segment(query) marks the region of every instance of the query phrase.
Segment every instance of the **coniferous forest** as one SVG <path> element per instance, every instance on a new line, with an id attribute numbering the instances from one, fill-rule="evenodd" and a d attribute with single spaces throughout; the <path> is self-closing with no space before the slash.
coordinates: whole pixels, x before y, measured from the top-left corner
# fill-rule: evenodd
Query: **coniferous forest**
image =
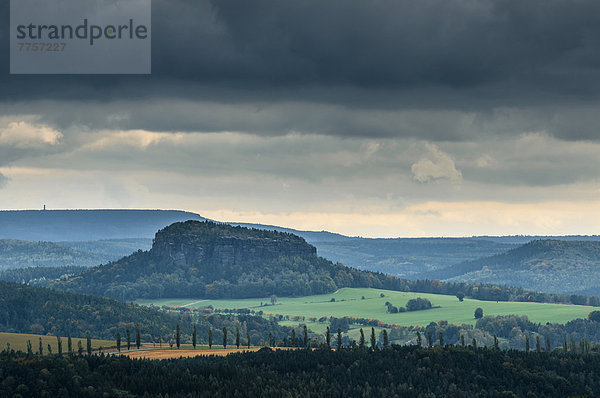
<path id="1" fill-rule="evenodd" d="M 494 349 L 443 347 L 425 348 L 393 346 L 389 348 L 374 351 L 366 348 L 344 349 L 335 351 L 323 348 L 314 350 L 301 349 L 286 351 L 265 348 L 257 352 L 217 357 L 182 358 L 158 361 L 148 360 L 134 360 L 117 356 L 41 357 L 4 350 L 1 355 L 0 370 L 3 380 L 0 386 L 0 395 L 18 397 L 48 397 L 71 396 L 96 397 L 109 396 L 132 397 L 280 397 L 289 396 L 334 397 L 358 396 L 365 397 L 537 397 L 599 396 L 600 392 L 600 354 L 596 352 L 580 353 L 504 351 Z"/>

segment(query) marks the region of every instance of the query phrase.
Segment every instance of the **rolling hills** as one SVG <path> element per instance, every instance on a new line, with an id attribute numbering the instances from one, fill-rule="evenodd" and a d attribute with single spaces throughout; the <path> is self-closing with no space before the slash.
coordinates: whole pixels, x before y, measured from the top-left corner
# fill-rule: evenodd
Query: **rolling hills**
<path id="1" fill-rule="evenodd" d="M 425 278 L 474 283 L 487 283 L 513 285 L 537 291 L 593 295 L 600 294 L 600 275 L 597 270 L 598 236 L 571 236 L 559 237 L 564 243 L 542 245 L 535 242 L 534 237 L 523 236 L 452 238 L 414 238 L 376 239 L 346 236 L 325 231 L 302 231 L 269 225 L 232 223 L 230 225 L 297 235 L 314 247 L 320 257 L 360 270 L 380 272 L 397 277 L 415 280 Z M 48 210 L 44 211 L 0 211 L 0 236 L 13 239 L 0 241 L 0 269 L 42 266 L 92 266 L 118 260 L 124 256 L 130 256 L 126 261 L 141 262 L 144 255 L 136 251 L 151 249 L 154 232 L 175 222 L 206 219 L 197 214 L 179 211 L 145 210 Z M 199 291 L 191 285 L 205 285 L 213 283 L 211 295 L 224 296 L 231 287 L 232 280 L 197 280 L 197 274 L 179 271 L 171 274 L 167 282 L 156 283 L 151 276 L 124 279 L 124 274 L 119 275 L 120 282 L 112 283 L 120 296 L 107 285 L 103 291 L 96 289 L 95 293 L 123 299 L 137 298 L 142 284 L 156 287 L 156 295 L 162 295 L 180 287 L 182 279 L 187 278 L 191 281 L 181 294 L 197 296 Z M 276 283 L 275 290 L 293 295 L 326 292 L 330 287 L 293 288 Z M 260 277 L 247 283 L 246 289 L 274 289 Z M 36 242 L 15 242 L 14 239 L 30 239 Z M 51 242 L 37 242 L 44 239 Z M 325 278 L 325 284 L 331 283 Z"/>
<path id="2" fill-rule="evenodd" d="M 472 261 L 463 262 L 441 270 L 420 275 L 424 277 L 472 283 L 477 282 L 516 286 L 531 290 L 561 293 L 574 293 L 595 288 L 600 284 L 600 242 L 588 241 L 536 240 L 504 253 Z"/>
<path id="3" fill-rule="evenodd" d="M 88 269 L 82 273 L 69 278 L 52 282 L 50 286 L 75 292 L 92 294 L 124 300 L 171 298 L 265 298 L 271 295 L 296 297 L 330 293 L 344 287 L 380 288 L 398 291 L 446 294 L 454 295 L 460 292 L 470 298 L 499 301 L 526 301 L 560 303 L 566 302 L 588 304 L 588 298 L 584 297 L 574 301 L 567 295 L 556 295 L 527 291 L 521 288 L 503 287 L 487 284 L 441 283 L 437 280 L 410 280 L 397 278 L 384 274 L 350 268 L 339 263 L 335 264 L 317 255 L 315 247 L 307 243 L 303 238 L 289 233 L 248 228 L 211 222 L 188 221 L 183 223 L 175 223 L 157 232 L 150 251 L 139 251 L 117 261 Z"/>
<path id="4" fill-rule="evenodd" d="M 228 223 L 235 226 L 290 233 L 304 238 L 306 242 L 316 247 L 318 255 L 335 263 L 340 262 L 350 267 L 384 273 L 403 278 L 418 278 L 422 273 L 440 270 L 454 265 L 500 254 L 539 238 L 531 236 L 491 236 L 448 238 L 397 238 L 383 239 L 351 237 L 325 231 L 302 231 L 271 225 L 240 223 Z M 199 214 L 181 211 L 161 210 L 47 210 L 43 211 L 0 211 L 0 238 L 34 241 L 49 241 L 70 247 L 80 252 L 103 256 L 97 264 L 115 260 L 139 250 L 149 250 L 155 232 L 175 222 L 206 219 Z M 563 236 L 554 238 L 565 240 L 600 241 L 600 236 Z M 432 272 L 430 277 L 437 278 L 436 272 Z"/>
<path id="5" fill-rule="evenodd" d="M 108 256 L 102 253 L 92 253 L 80 251 L 69 247 L 50 242 L 32 242 L 9 239 L 0 239 L 0 270 L 31 267 L 85 266 L 94 266 L 111 260 L 113 256 Z"/>
<path id="6" fill-rule="evenodd" d="M 295 295 L 320 294 L 334 291 L 339 287 L 354 283 L 362 283 L 368 286 L 369 275 L 331 262 L 316 255 L 316 249 L 300 237 L 288 233 L 245 228 L 210 222 L 187 221 L 183 223 L 175 223 L 157 232 L 152 247 L 149 251 L 139 251 L 118 261 L 91 269 L 65 282 L 57 282 L 55 286 L 78 292 L 84 292 L 122 299 L 163 297 L 263 297 L 270 294 L 285 295 Z"/>

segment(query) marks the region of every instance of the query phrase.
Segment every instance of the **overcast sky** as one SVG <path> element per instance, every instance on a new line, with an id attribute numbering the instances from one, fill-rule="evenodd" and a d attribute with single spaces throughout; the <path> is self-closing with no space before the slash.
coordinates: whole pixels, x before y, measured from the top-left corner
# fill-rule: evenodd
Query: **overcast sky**
<path id="1" fill-rule="evenodd" d="M 0 2 L 0 202 L 1 209 L 48 208 L 152 208 L 189 210 L 217 220 L 253 222 L 374 237 L 530 234 L 600 234 L 600 3 L 596 0 L 251 0 L 154 0 L 152 14 L 152 76 L 9 76 L 8 0 Z"/>

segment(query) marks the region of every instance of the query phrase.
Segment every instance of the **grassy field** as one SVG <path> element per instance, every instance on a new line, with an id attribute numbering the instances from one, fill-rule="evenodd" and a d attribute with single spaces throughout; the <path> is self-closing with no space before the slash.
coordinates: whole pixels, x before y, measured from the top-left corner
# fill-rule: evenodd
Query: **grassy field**
<path id="1" fill-rule="evenodd" d="M 56 336 L 37 335 L 33 334 L 7 333 L 0 333 L 0 349 L 6 348 L 9 342 L 11 349 L 26 351 L 27 349 L 27 341 L 30 340 L 32 345 L 32 349 L 34 353 L 38 353 L 39 343 L 39 339 L 42 338 L 43 350 L 46 355 L 48 352 L 48 344 L 51 345 L 53 354 L 58 352 L 58 345 Z M 98 340 L 92 339 L 92 348 L 96 350 L 101 347 L 106 348 L 115 347 L 116 341 Z M 86 348 L 86 338 L 72 338 L 73 350 L 77 352 L 78 341 L 81 341 L 85 352 Z M 67 342 L 67 337 L 62 337 L 62 346 L 63 352 L 67 352 L 68 347 Z"/>
<path id="2" fill-rule="evenodd" d="M 593 307 L 556 304 L 509 302 L 496 302 L 465 299 L 462 303 L 454 296 L 392 291 L 362 288 L 345 288 L 331 294 L 301 297 L 279 297 L 275 305 L 271 305 L 268 298 L 258 299 L 223 300 L 180 299 L 138 300 L 139 304 L 147 305 L 151 304 L 158 305 L 201 307 L 211 305 L 215 308 L 247 308 L 264 311 L 265 314 L 297 315 L 316 318 L 332 316 L 336 317 L 351 316 L 366 318 L 374 318 L 390 324 L 427 326 L 431 321 L 446 320 L 453 324 L 475 323 L 474 312 L 477 307 L 481 307 L 486 315 L 506 315 L 510 314 L 527 315 L 531 321 L 543 323 L 549 322 L 565 323 L 573 319 L 586 317 Z M 428 310 L 393 314 L 387 313 L 384 303 L 388 301 L 397 307 L 404 306 L 408 300 L 417 297 L 428 298 L 436 308 Z M 305 322 L 314 332 L 321 332 L 327 327 L 325 323 Z M 283 324 L 298 324 L 290 321 Z"/>

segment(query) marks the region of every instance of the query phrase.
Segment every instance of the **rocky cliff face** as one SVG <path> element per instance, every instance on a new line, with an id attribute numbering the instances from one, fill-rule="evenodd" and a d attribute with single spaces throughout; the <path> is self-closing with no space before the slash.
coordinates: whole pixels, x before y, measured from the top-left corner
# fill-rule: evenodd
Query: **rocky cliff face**
<path id="1" fill-rule="evenodd" d="M 54 287 L 129 300 L 137 298 L 182 297 L 235 298 L 265 297 L 274 294 L 281 296 L 300 296 L 333 292 L 340 286 L 354 281 L 353 271 L 317 256 L 315 247 L 311 246 L 302 238 L 288 233 L 245 228 L 210 222 L 189 221 L 170 225 L 157 233 L 150 251 L 138 251 L 113 263 L 93 268 L 65 282 L 57 282 Z"/>
<path id="2" fill-rule="evenodd" d="M 195 266 L 205 264 L 220 265 L 225 267 L 242 266 L 259 262 L 267 262 L 282 257 L 301 257 L 306 258 L 316 255 L 316 248 L 308 244 L 301 238 L 290 234 L 271 231 L 259 231 L 208 222 L 189 221 L 184 223 L 176 223 L 160 231 L 156 235 L 153 246 L 150 252 L 153 257 L 172 260 L 177 266 Z"/>

